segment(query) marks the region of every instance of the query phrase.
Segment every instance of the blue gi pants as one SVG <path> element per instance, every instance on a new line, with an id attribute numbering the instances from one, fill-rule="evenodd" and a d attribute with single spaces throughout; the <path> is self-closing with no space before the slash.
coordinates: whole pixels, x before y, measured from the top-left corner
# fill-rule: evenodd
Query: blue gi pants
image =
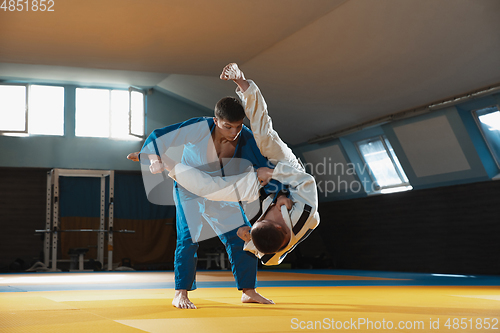
<path id="1" fill-rule="evenodd" d="M 177 241 L 174 261 L 175 271 L 175 289 L 180 290 L 184 289 L 190 291 L 196 289 L 196 285 L 195 276 L 196 272 L 198 243 L 193 242 L 181 200 L 182 195 L 177 187 L 178 186 L 174 186 L 174 196 L 176 207 L 176 219 Z M 217 235 L 225 246 L 232 269 L 238 290 L 256 288 L 257 280 L 256 278 L 258 261 L 256 256 L 249 252 L 243 250 L 244 245 L 244 241 L 237 236 L 237 229 L 230 230 L 232 231 Z M 242 211 L 245 223 L 251 225 Z M 210 220 L 204 220 L 207 222 L 211 225 Z M 196 199 L 191 202 L 196 204 Z M 197 198 L 200 200 L 207 200 L 202 198 Z M 214 205 L 218 203 L 209 202 Z M 200 214 L 200 219 L 204 218 Z M 200 220 L 200 230 L 202 225 Z"/>

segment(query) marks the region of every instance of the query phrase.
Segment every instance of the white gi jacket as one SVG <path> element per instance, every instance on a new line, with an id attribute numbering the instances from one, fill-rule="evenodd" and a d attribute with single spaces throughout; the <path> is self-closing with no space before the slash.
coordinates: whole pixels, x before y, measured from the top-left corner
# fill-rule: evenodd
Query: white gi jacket
<path id="1" fill-rule="evenodd" d="M 276 165 L 271 178 L 289 186 L 289 197 L 294 204 L 289 212 L 283 204 L 281 208 L 283 217 L 292 232 L 290 242 L 282 251 L 274 254 L 263 254 L 257 250 L 252 241 L 245 243 L 244 249 L 253 253 L 260 258 L 264 265 L 278 265 L 297 244 L 308 236 L 319 224 L 318 201 L 316 183 L 314 177 L 305 172 L 304 168 L 288 146 L 281 139 L 272 127 L 272 121 L 267 112 L 267 106 L 260 91 L 253 81 L 249 80 L 250 86 L 244 93 L 238 90 L 236 92 L 242 100 L 248 118 L 258 147 L 263 155 Z M 175 180 L 190 192 L 214 201 L 253 201 L 259 198 L 260 185 L 258 181 L 256 172 L 252 170 L 245 174 L 233 176 L 219 177 L 213 177 L 194 168 L 178 163 L 169 173 L 169 177 Z M 259 219 L 264 215 L 272 203 L 276 194 L 272 194 L 262 201 L 262 213 Z"/>

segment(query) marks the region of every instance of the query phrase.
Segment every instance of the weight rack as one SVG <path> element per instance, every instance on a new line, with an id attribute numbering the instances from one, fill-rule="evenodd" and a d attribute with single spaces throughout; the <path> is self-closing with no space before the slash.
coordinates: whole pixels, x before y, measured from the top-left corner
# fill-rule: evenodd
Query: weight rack
<path id="1" fill-rule="evenodd" d="M 46 222 L 44 230 L 36 230 L 36 232 L 44 232 L 44 263 L 47 268 L 52 261 L 51 271 L 57 271 L 57 254 L 58 236 L 60 232 L 97 232 L 98 236 L 97 256 L 97 260 L 104 264 L 104 243 L 105 233 L 108 233 L 108 270 L 112 270 L 113 242 L 113 210 L 114 188 L 114 170 L 95 170 L 63 169 L 55 168 L 48 172 L 47 177 Z M 59 225 L 59 201 L 60 196 L 59 189 L 59 177 L 96 177 L 101 179 L 100 208 L 100 224 L 99 229 L 60 230 Z M 106 192 L 105 183 L 106 177 L 109 177 L 108 222 L 107 230 L 105 224 L 105 218 Z M 128 232 L 133 233 L 134 231 L 122 230 L 118 232 Z"/>

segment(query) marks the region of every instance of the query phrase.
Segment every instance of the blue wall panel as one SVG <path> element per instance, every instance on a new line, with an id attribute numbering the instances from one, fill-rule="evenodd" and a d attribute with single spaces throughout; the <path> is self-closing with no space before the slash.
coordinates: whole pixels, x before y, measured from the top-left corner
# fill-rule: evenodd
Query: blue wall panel
<path id="1" fill-rule="evenodd" d="M 489 179 L 481 160 L 471 139 L 455 107 L 451 107 L 444 110 L 437 111 L 432 113 L 413 118 L 406 119 L 392 123 L 383 126 L 384 130 L 396 153 L 414 189 L 451 185 L 465 183 L 469 182 L 484 181 Z M 461 148 L 470 166 L 470 170 L 457 171 L 421 177 L 417 176 L 394 130 L 397 126 L 415 123 L 425 120 L 432 120 L 432 119 L 445 115 Z"/>

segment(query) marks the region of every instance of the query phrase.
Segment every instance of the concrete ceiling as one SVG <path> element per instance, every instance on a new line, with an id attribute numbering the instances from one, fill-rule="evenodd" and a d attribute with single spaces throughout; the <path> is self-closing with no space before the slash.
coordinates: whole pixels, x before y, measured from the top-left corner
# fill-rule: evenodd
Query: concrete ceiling
<path id="1" fill-rule="evenodd" d="M 29 79 L 86 84 L 123 84 L 164 89 L 212 109 L 219 97 L 233 94 L 233 83 L 218 80 L 221 67 L 230 62 L 237 62 L 247 75 L 258 83 L 266 98 L 276 129 L 288 144 L 296 144 L 386 115 L 421 106 L 500 83 L 500 0 L 249 0 L 110 0 L 60 1 L 54 0 L 53 12 L 12 12 L 0 10 L 0 79 Z"/>

